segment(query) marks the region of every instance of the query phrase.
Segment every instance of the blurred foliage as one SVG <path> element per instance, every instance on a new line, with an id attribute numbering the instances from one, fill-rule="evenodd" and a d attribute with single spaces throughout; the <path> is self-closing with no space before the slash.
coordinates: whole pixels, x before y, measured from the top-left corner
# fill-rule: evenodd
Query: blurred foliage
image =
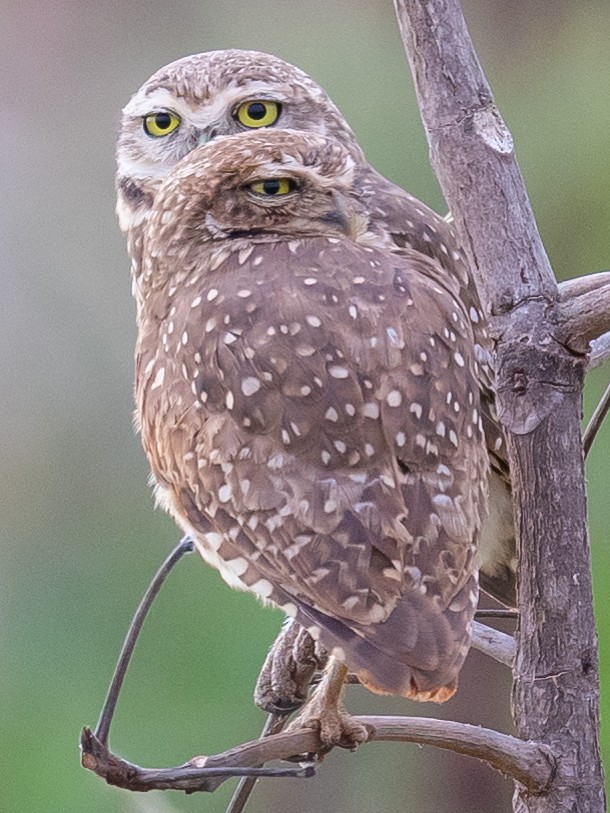
<path id="1" fill-rule="evenodd" d="M 108 787 L 79 767 L 77 745 L 80 726 L 95 722 L 127 623 L 152 573 L 178 537 L 172 522 L 153 510 L 143 455 L 131 427 L 131 371 L 134 328 L 126 252 L 113 216 L 113 149 L 120 108 L 144 79 L 161 65 L 187 53 L 227 46 L 269 50 L 303 67 L 325 86 L 350 120 L 373 164 L 441 212 L 444 204 L 427 162 L 426 146 L 389 0 L 286 1 L 196 0 L 77 3 L 69 0 L 5 0 L 0 11 L 3 128 L 0 158 L 4 190 L 0 203 L 2 282 L 0 429 L 0 504 L 2 509 L 0 755 L 3 809 L 10 812 L 223 811 L 231 790 L 228 785 L 212 797 L 151 794 L 134 796 Z M 498 103 L 511 129 L 545 243 L 559 276 L 575 276 L 607 267 L 610 250 L 610 108 L 608 104 L 610 5 L 605 1 L 539 3 L 532 0 L 468 0 L 464 7 Z M 176 764 L 201 751 L 212 753 L 257 735 L 264 719 L 249 697 L 260 664 L 281 617 L 228 588 L 193 555 L 172 575 L 147 624 L 120 702 L 111 742 L 123 755 L 147 765 Z M 416 803 L 421 813 L 506 813 L 510 808 L 511 785 L 476 763 L 407 746 L 376 745 L 354 754 L 332 754 L 315 780 L 266 782 L 257 789 L 251 811 L 400 811 Z M 350 689 L 349 708 L 363 712 L 437 714 L 508 729 L 509 676 L 473 653 L 464 672 L 459 695 L 444 708 L 428 709 Z M 610 578 L 609 511 L 605 457 L 610 451 L 610 427 L 605 428 L 590 457 L 588 472 L 605 718 L 610 716 L 610 608 L 604 591 Z M 589 415 L 608 378 L 608 367 L 589 376 L 585 410 Z M 603 749 L 610 759 L 610 728 L 605 725 Z"/>

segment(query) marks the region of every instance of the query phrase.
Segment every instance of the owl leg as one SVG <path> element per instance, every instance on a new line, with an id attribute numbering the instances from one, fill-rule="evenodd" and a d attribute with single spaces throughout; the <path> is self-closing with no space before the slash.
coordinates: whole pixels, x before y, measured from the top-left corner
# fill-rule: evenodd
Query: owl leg
<path id="1" fill-rule="evenodd" d="M 293 731 L 305 728 L 312 728 L 318 731 L 320 739 L 325 747 L 329 748 L 338 745 L 352 750 L 369 738 L 369 731 L 345 710 L 342 699 L 343 688 L 348 672 L 347 666 L 335 658 L 331 656 L 324 672 L 323 676 L 312 697 L 299 715 L 286 730 Z"/>
<path id="2" fill-rule="evenodd" d="M 309 687 L 315 671 L 324 667 L 327 659 L 320 651 L 309 633 L 292 618 L 286 618 L 280 633 L 273 644 L 262 667 L 254 692 L 254 699 L 257 706 L 268 713 L 285 714 L 297 709 L 305 703 Z"/>

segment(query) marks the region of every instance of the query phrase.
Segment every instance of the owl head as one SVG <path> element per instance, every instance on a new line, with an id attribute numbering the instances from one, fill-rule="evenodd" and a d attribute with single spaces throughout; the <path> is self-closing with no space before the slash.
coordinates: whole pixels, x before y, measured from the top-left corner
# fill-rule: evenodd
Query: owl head
<path id="1" fill-rule="evenodd" d="M 179 162 L 157 191 L 147 230 L 148 235 L 156 235 L 167 252 L 180 253 L 184 246 L 198 246 L 207 241 L 213 243 L 225 239 L 272 240 L 316 236 L 322 237 L 345 236 L 353 238 L 366 231 L 368 220 L 361 204 L 353 195 L 355 163 L 348 150 L 334 139 L 312 133 L 289 130 L 263 130 L 256 133 L 219 137 L 209 144 L 196 148 Z"/>
<path id="2" fill-rule="evenodd" d="M 196 148 L 220 136 L 254 132 L 268 128 L 294 129 L 332 136 L 344 143 L 355 161 L 365 160 L 352 132 L 339 111 L 320 87 L 302 71 L 274 56 L 254 51 L 226 50 L 204 53 L 183 58 L 159 70 L 140 88 L 124 108 L 117 150 L 117 210 L 121 227 L 126 230 L 143 222 L 150 211 L 156 190 L 178 162 Z"/>

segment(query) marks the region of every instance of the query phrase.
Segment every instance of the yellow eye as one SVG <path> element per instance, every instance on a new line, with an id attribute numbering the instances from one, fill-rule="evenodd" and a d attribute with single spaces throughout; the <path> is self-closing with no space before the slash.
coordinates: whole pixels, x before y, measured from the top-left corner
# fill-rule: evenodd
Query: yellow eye
<path id="1" fill-rule="evenodd" d="M 254 182 L 249 185 L 249 189 L 254 193 L 265 196 L 274 197 L 286 195 L 297 189 L 298 185 L 294 179 L 290 178 L 273 178 Z"/>
<path id="2" fill-rule="evenodd" d="M 164 137 L 177 129 L 181 122 L 180 118 L 174 113 L 167 111 L 161 111 L 144 116 L 143 123 L 144 131 L 149 135 L 156 138 Z"/>
<path id="3" fill-rule="evenodd" d="M 245 127 L 250 128 L 258 128 L 271 126 L 277 121 L 281 113 L 281 105 L 275 101 L 263 100 L 252 100 L 240 104 L 234 113 L 234 117 Z"/>

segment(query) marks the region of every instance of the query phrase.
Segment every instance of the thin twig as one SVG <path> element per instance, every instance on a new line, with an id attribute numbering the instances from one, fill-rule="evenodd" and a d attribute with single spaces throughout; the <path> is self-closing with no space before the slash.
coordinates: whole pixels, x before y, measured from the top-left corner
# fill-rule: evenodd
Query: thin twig
<path id="1" fill-rule="evenodd" d="M 191 793 L 199 791 L 212 792 L 227 779 L 243 776 L 283 778 L 289 777 L 308 778 L 315 775 L 315 764 L 304 758 L 297 767 L 266 768 L 262 767 L 267 760 L 240 760 L 239 751 L 258 742 L 249 743 L 213 757 L 197 757 L 183 765 L 172 768 L 158 768 L 146 769 L 122 759 L 113 754 L 104 743 L 98 740 L 90 729 L 84 728 L 81 735 L 81 764 L 105 780 L 108 784 L 135 792 L 146 792 L 152 790 L 177 790 Z"/>
<path id="2" fill-rule="evenodd" d="M 240 781 L 234 793 L 226 810 L 226 813 L 242 813 L 253 791 L 257 781 L 257 777 L 243 777 Z M 290 716 L 289 714 L 280 715 L 276 714 L 269 714 L 264 727 L 261 733 L 261 738 L 280 733 L 286 725 Z"/>
<path id="3" fill-rule="evenodd" d="M 315 730 L 307 729 L 278 734 L 248 742 L 215 756 L 195 757 L 183 766 L 166 769 L 145 769 L 122 760 L 109 752 L 106 746 L 97 740 L 90 730 L 85 729 L 81 741 L 83 766 L 95 772 L 110 784 L 134 791 L 164 790 L 171 789 L 192 793 L 199 791 L 212 792 L 229 777 L 241 775 L 274 760 L 326 752 Z M 360 716 L 354 719 L 369 730 L 369 742 L 408 742 L 424 745 L 433 745 L 482 760 L 495 769 L 513 778 L 533 792 L 543 792 L 548 786 L 554 773 L 554 760 L 550 749 L 543 745 L 477 726 L 429 718 Z M 305 761 L 291 773 L 291 769 L 268 769 L 268 776 L 311 776 L 315 770 L 313 761 Z"/>
<path id="4" fill-rule="evenodd" d="M 117 664 L 100 717 L 95 730 L 95 736 L 101 743 L 106 744 L 108 740 L 109 730 L 123 682 L 138 638 L 147 615 L 157 594 L 171 571 L 182 557 L 193 550 L 193 541 L 185 535 L 180 541 L 176 547 L 165 560 L 153 579 L 139 605 L 131 623 L 122 647 Z"/>
<path id="5" fill-rule="evenodd" d="M 500 618 L 505 619 L 514 619 L 518 618 L 518 611 L 510 609 L 501 609 L 483 608 L 481 609 L 477 609 L 475 613 L 475 618 L 479 619 L 482 618 L 489 618 L 496 619 Z"/>
<path id="6" fill-rule="evenodd" d="M 583 447 L 585 459 L 589 452 L 597 434 L 610 408 L 610 384 L 608 384 L 604 393 L 593 414 L 583 435 Z"/>

